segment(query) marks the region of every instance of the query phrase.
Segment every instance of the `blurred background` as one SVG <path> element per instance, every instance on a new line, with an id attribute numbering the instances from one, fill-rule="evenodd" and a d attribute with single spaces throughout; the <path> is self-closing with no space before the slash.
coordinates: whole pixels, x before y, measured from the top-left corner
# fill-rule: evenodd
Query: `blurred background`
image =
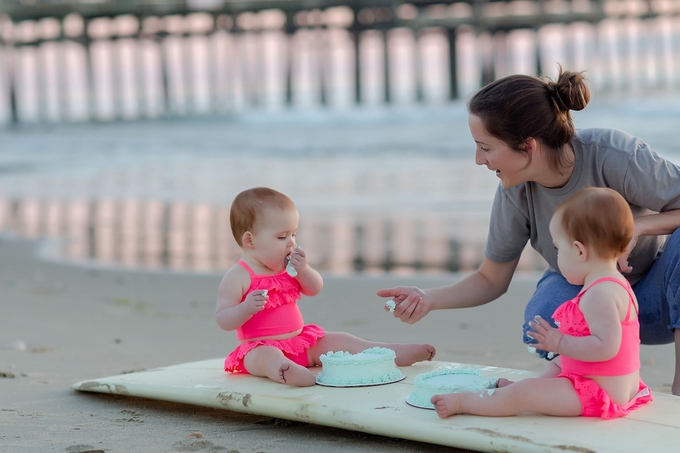
<path id="1" fill-rule="evenodd" d="M 453 0 L 233 0 L 4 0 L 0 2 L 0 233 L 47 240 L 43 252 L 58 259 L 86 261 L 94 265 L 217 271 L 230 267 L 241 255 L 229 231 L 228 210 L 234 195 L 247 188 L 263 184 L 284 192 L 297 203 L 301 216 L 298 240 L 318 270 L 335 275 L 471 271 L 481 263 L 491 203 L 498 179 L 474 161 L 474 145 L 467 127 L 466 99 L 487 82 L 515 73 L 555 76 L 559 67 L 586 72 L 593 98 L 586 110 L 574 114 L 577 127 L 615 127 L 641 137 L 665 157 L 680 163 L 680 0 Z M 528 247 L 519 265 L 522 271 L 541 271 L 546 264 Z"/>

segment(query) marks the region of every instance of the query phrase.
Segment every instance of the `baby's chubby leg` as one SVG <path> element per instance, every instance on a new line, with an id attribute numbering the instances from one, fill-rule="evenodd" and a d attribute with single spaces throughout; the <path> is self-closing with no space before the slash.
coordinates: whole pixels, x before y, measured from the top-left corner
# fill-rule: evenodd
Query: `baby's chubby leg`
<path id="1" fill-rule="evenodd" d="M 435 348 L 428 344 L 408 344 L 375 342 L 362 339 L 353 335 L 343 332 L 326 332 L 325 336 L 317 341 L 318 342 L 308 350 L 310 367 L 313 364 L 319 366 L 321 365 L 319 356 L 328 352 L 346 351 L 350 353 L 355 354 L 374 347 L 381 347 L 394 350 L 396 354 L 395 362 L 397 366 L 409 366 L 416 362 L 432 359 L 436 352 Z"/>
<path id="2" fill-rule="evenodd" d="M 578 416 L 582 411 L 581 403 L 576 392 L 568 379 L 560 378 L 533 378 L 519 381 L 501 388 L 480 391 L 440 395 L 434 395 L 431 400 L 439 417 L 443 418 L 458 414 L 466 414 L 486 416 L 510 416 L 525 412 L 535 412 L 547 415 L 560 416 Z"/>
<path id="3" fill-rule="evenodd" d="M 316 378 L 310 370 L 293 362 L 289 359 L 285 357 L 282 351 L 274 347 L 268 346 L 258 346 L 249 352 L 244 358 L 244 365 L 246 369 L 251 375 L 265 377 L 280 383 L 296 386 L 313 386 L 316 382 Z"/>

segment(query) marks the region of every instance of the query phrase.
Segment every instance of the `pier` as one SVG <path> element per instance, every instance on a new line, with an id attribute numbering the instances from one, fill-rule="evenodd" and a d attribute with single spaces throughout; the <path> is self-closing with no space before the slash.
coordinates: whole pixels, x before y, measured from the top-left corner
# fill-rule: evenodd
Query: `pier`
<path id="1" fill-rule="evenodd" d="M 79 2 L 34 0 L 0 2 L 0 125 L 7 134 L 3 149 L 12 150 L 0 167 L 6 177 L 0 200 L 0 231 L 32 238 L 50 238 L 57 241 L 56 255 L 117 265 L 210 271 L 224 268 L 238 258 L 239 250 L 228 235 L 228 204 L 240 178 L 266 162 L 284 193 L 300 189 L 286 179 L 302 168 L 311 202 L 301 204 L 303 246 L 316 250 L 314 267 L 334 274 L 396 272 L 465 272 L 477 268 L 483 255 L 488 207 L 497 181 L 473 177 L 474 169 L 430 155 L 428 167 L 417 167 L 425 141 L 450 158 L 452 142 L 468 132 L 447 124 L 438 130 L 422 125 L 409 137 L 399 134 L 399 124 L 381 129 L 377 120 L 353 144 L 347 128 L 327 129 L 323 143 L 311 144 L 327 118 L 372 116 L 400 112 L 442 112 L 455 107 L 486 82 L 514 73 L 555 75 L 558 63 L 571 70 L 584 70 L 597 96 L 677 92 L 680 88 L 680 0 L 603 1 L 579 0 L 563 1 L 346 1 L 103 1 Z M 258 128 L 241 131 L 249 121 L 260 122 L 270 111 L 284 113 L 270 118 L 303 123 L 302 128 L 287 127 L 283 138 L 255 140 Z M 96 176 L 71 181 L 59 174 L 75 156 L 94 156 Z M 320 178 L 311 166 L 319 155 L 348 152 L 362 156 L 343 168 L 331 158 L 326 164 L 333 167 Z M 381 152 L 419 153 L 419 160 L 404 160 L 403 173 L 369 170 L 385 167 Z M 138 172 L 107 166 L 127 154 L 150 159 Z M 533 271 L 544 268 L 543 260 L 528 247 L 518 268 Z M 434 194 L 428 206 L 413 193 L 411 172 L 421 176 L 416 192 Z M 268 156 L 241 168 L 242 156 L 265 151 Z M 26 172 L 28 183 L 19 189 L 11 177 Z M 198 182 L 201 189 L 193 198 L 182 191 Z M 351 193 L 352 203 L 340 208 L 333 205 Z M 232 159 L 240 165 L 198 156 L 204 151 L 218 159 Z M 252 113 L 243 123 L 222 119 Z M 198 155 L 195 168 L 181 156 Z M 437 199 L 446 200 L 446 210 L 436 207 Z M 40 172 L 55 165 L 57 175 Z M 376 149 L 375 133 L 381 138 L 382 149 Z M 125 192 L 132 186 L 141 188 L 139 193 Z M 411 107 L 444 106 L 441 110 Z"/>
<path id="2" fill-rule="evenodd" d="M 513 71 L 550 75 L 557 65 L 544 57 L 542 30 L 552 26 L 562 28 L 565 65 L 575 70 L 591 61 L 608 66 L 601 53 L 617 52 L 606 39 L 619 40 L 618 46 L 645 47 L 636 43 L 624 43 L 626 30 L 611 38 L 612 31 L 601 27 L 608 21 L 639 21 L 660 35 L 650 37 L 646 26 L 639 37 L 644 40 L 659 40 L 666 55 L 652 62 L 657 84 L 675 86 L 678 82 L 670 74 L 679 72 L 680 39 L 677 30 L 680 2 L 668 0 L 611 1 L 599 0 L 496 1 L 492 0 L 439 1 L 335 0 L 288 1 L 284 0 L 239 1 L 220 0 L 114 1 L 78 2 L 62 0 L 8 1 L 0 2 L 0 124 L 73 120 L 112 120 L 229 113 L 247 108 L 317 104 L 323 106 L 399 102 L 399 92 L 412 102 L 439 102 L 464 97 L 471 89 L 466 85 L 479 86 Z M 567 28 L 571 26 L 584 30 L 590 42 L 580 44 L 586 53 L 600 51 L 584 63 L 575 56 L 578 35 Z M 525 61 L 508 66 L 510 47 L 523 40 Z M 462 46 L 475 47 L 461 56 Z M 616 68 L 600 68 L 605 73 Z"/>

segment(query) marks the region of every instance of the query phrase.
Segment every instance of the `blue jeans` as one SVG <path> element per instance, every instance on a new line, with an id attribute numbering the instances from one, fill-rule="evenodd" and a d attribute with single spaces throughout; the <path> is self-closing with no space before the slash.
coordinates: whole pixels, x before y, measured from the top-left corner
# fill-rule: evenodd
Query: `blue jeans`
<path id="1" fill-rule="evenodd" d="M 680 328 L 680 228 L 669 237 L 664 249 L 645 276 L 633 286 L 639 305 L 640 336 L 642 344 L 665 344 L 674 342 L 674 329 Z M 535 342 L 526 333 L 531 329 L 528 324 L 537 314 L 549 321 L 554 326 L 552 315 L 559 305 L 566 301 L 574 298 L 583 286 L 572 285 L 558 272 L 546 271 L 537 284 L 536 290 L 526 306 L 523 329 L 523 342 L 529 344 Z M 541 358 L 547 358 L 547 351 L 538 350 L 537 352 Z"/>

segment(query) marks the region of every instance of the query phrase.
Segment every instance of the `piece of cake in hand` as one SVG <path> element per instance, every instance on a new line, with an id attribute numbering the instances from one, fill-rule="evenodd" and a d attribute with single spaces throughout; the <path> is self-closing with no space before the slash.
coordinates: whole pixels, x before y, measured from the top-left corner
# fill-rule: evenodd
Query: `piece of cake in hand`
<path id="1" fill-rule="evenodd" d="M 488 389 L 489 392 L 493 392 L 496 386 L 497 378 L 486 378 L 479 370 L 472 368 L 450 368 L 438 369 L 417 375 L 414 381 L 415 390 L 406 398 L 406 402 L 411 405 L 419 408 L 434 409 L 434 406 L 431 401 L 432 396 L 436 394 L 442 394 L 477 391 Z"/>
<path id="2" fill-rule="evenodd" d="M 321 355 L 322 371 L 317 377 L 317 383 L 321 385 L 343 387 L 379 385 L 400 381 L 406 377 L 395 364 L 396 354 L 392 349 L 374 347 L 355 354 L 344 351 L 330 352 Z"/>

